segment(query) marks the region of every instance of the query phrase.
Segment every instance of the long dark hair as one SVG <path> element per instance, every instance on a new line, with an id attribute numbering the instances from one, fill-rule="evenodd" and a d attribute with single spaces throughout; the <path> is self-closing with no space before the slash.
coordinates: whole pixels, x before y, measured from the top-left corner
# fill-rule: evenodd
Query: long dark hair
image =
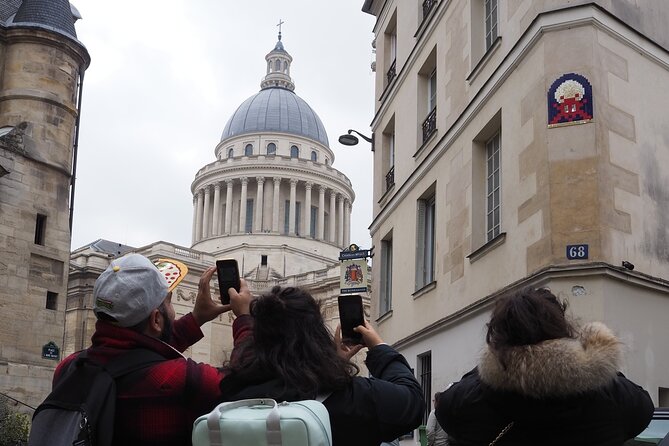
<path id="1" fill-rule="evenodd" d="M 302 398 L 313 398 L 320 393 L 337 390 L 345 387 L 359 370 L 353 363 L 339 357 L 332 335 L 325 325 L 319 303 L 307 292 L 300 288 L 274 286 L 271 291 L 252 301 L 250 310 L 254 320 L 253 339 L 254 356 L 241 354 L 239 362 L 229 364 L 234 373 L 241 377 L 262 375 L 280 379 L 286 387 L 298 392 Z"/>
<path id="2" fill-rule="evenodd" d="M 487 327 L 486 342 L 496 354 L 503 366 L 506 367 L 506 359 L 509 349 L 513 347 L 536 344 L 547 340 L 574 337 L 575 329 L 565 316 L 567 305 L 566 301 L 561 301 L 547 289 L 524 288 L 524 289 L 500 297 L 496 303 Z"/>

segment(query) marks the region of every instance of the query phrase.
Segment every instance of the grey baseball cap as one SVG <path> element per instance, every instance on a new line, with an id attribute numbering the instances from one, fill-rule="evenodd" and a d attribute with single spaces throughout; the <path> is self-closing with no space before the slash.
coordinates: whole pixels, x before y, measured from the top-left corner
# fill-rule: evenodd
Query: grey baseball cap
<path id="1" fill-rule="evenodd" d="M 132 327 L 147 318 L 153 310 L 159 307 L 166 297 L 168 292 L 168 285 L 165 277 L 149 259 L 139 254 L 132 253 L 113 260 L 109 266 L 96 280 L 93 292 L 95 314 L 103 313 L 114 318 L 120 327 Z"/>

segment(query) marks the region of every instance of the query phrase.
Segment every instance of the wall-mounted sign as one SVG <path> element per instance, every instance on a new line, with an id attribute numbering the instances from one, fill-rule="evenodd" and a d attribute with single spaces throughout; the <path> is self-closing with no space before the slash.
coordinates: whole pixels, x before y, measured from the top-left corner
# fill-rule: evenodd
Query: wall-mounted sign
<path id="1" fill-rule="evenodd" d="M 568 73 L 555 80 L 549 89 L 547 94 L 548 106 L 548 127 L 550 128 L 568 125 L 586 123 L 592 121 L 593 117 L 593 104 L 592 87 L 589 81 L 583 76 L 573 73 Z"/>
<path id="2" fill-rule="evenodd" d="M 341 252 L 340 250 L 339 260 L 353 259 L 357 259 L 370 257 L 370 250 L 362 249 L 356 244 L 352 244 Z"/>
<path id="3" fill-rule="evenodd" d="M 577 244 L 573 245 L 566 245 L 566 256 L 568 260 L 579 260 L 588 259 L 589 254 L 588 249 L 589 248 L 588 244 Z"/>
<path id="4" fill-rule="evenodd" d="M 58 346 L 52 341 L 49 342 L 42 347 L 42 358 L 46 359 L 55 360 L 60 360 L 60 350 Z"/>
<path id="5" fill-rule="evenodd" d="M 342 294 L 367 292 L 368 274 L 368 267 L 366 258 L 361 259 L 352 259 L 341 261 L 340 291 Z"/>

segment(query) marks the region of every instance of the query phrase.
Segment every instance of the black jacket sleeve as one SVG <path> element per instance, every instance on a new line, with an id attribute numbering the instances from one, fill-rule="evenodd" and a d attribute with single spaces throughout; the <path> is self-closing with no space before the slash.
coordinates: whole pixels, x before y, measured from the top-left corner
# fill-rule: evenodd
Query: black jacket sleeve
<path id="1" fill-rule="evenodd" d="M 628 438 L 633 438 L 645 429 L 652 418 L 654 411 L 654 405 L 647 391 L 626 378 L 622 373 L 618 373 L 613 385 L 614 391 L 616 393 L 615 398 L 622 413 L 621 417 L 625 425 L 625 432 Z"/>

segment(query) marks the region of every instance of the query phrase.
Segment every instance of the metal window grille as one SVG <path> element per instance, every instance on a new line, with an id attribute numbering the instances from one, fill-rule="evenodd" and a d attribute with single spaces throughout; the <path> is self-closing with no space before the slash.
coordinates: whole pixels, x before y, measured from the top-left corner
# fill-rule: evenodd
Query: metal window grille
<path id="1" fill-rule="evenodd" d="M 426 424 L 431 408 L 431 396 L 432 392 L 431 385 L 431 351 L 418 356 L 419 376 L 419 381 L 422 391 L 423 397 L 426 403 L 423 417 L 422 424 Z"/>

